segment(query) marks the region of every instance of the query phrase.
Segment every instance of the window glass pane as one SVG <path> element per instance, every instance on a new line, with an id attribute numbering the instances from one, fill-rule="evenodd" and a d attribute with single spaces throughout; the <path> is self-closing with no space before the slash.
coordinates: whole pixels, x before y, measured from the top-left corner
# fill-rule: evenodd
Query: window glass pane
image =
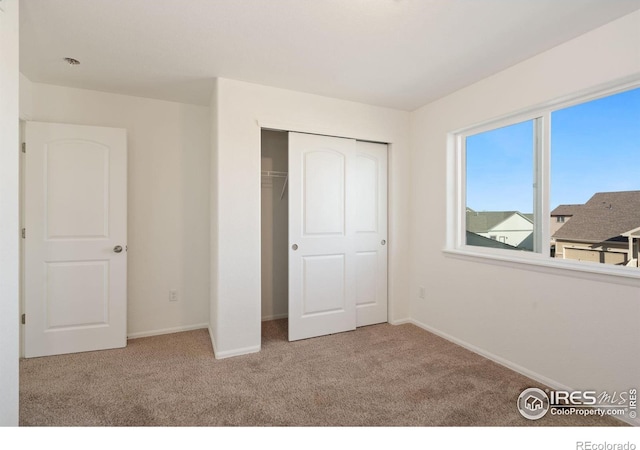
<path id="1" fill-rule="evenodd" d="M 560 258 L 638 267 L 638 242 L 640 238 L 640 88 L 552 112 L 551 118 L 551 243 L 555 248 L 555 257 Z"/>
<path id="2" fill-rule="evenodd" d="M 465 241 L 467 245 L 516 250 L 533 251 L 534 220 L 533 216 L 534 138 L 534 121 L 532 120 L 466 137 L 466 236 Z"/>

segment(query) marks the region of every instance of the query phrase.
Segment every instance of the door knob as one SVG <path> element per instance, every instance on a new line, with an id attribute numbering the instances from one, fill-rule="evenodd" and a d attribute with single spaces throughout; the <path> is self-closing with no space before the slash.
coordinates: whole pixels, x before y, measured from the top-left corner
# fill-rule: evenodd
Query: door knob
<path id="1" fill-rule="evenodd" d="M 123 249 L 122 246 L 118 245 L 114 247 L 113 251 L 116 253 L 118 253 L 122 252 Z"/>
<path id="2" fill-rule="evenodd" d="M 298 245 L 297 244 L 294 244 L 293 243 L 292 248 L 295 252 L 298 248 Z"/>
<path id="3" fill-rule="evenodd" d="M 386 240 L 382 240 L 381 243 L 381 245 L 385 245 L 386 244 Z"/>

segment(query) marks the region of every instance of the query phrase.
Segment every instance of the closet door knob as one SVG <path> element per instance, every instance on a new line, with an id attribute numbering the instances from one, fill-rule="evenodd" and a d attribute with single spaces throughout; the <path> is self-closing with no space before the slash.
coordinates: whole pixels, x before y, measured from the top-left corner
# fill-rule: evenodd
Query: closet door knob
<path id="1" fill-rule="evenodd" d="M 382 244 L 383 246 L 386 244 L 386 240 L 382 240 L 381 242 L 381 246 Z"/>
<path id="2" fill-rule="evenodd" d="M 113 251 L 116 253 L 118 253 L 122 252 L 123 249 L 122 246 L 118 245 L 114 247 Z"/>
<path id="3" fill-rule="evenodd" d="M 298 249 L 298 245 L 297 244 L 293 244 L 291 248 L 295 251 Z"/>

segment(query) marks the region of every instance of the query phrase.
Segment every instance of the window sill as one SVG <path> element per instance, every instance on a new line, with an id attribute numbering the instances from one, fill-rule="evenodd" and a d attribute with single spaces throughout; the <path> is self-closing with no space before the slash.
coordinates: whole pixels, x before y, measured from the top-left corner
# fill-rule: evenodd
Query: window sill
<path id="1" fill-rule="evenodd" d="M 463 248 L 459 249 L 443 249 L 445 256 L 479 263 L 492 264 L 523 270 L 527 270 L 556 275 L 567 276 L 597 281 L 640 287 L 640 268 L 608 266 L 604 264 L 563 260 L 556 260 L 537 254 L 530 254 L 514 256 L 500 252 L 486 252 L 473 249 Z"/>

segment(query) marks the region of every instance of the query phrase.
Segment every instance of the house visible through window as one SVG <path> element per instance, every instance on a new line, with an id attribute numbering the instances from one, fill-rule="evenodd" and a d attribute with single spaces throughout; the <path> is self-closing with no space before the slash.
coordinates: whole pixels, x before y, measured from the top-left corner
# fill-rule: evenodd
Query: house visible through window
<path id="1" fill-rule="evenodd" d="M 571 208 L 571 218 L 551 234 L 551 240 L 556 246 L 556 258 L 596 262 L 616 265 L 638 267 L 638 238 L 635 231 L 640 227 L 640 130 L 640 88 L 631 90 L 551 112 L 551 169 L 550 208 Z"/>
<path id="2" fill-rule="evenodd" d="M 458 134 L 458 143 L 462 192 L 458 211 L 465 211 L 461 221 L 465 226 L 458 242 L 465 247 L 486 247 L 496 251 L 539 253 L 557 259 L 585 261 L 637 268 L 640 232 L 640 90 L 637 86 L 631 89 L 565 107 L 530 113 L 522 118 L 499 122 L 497 126 L 481 126 Z"/>

